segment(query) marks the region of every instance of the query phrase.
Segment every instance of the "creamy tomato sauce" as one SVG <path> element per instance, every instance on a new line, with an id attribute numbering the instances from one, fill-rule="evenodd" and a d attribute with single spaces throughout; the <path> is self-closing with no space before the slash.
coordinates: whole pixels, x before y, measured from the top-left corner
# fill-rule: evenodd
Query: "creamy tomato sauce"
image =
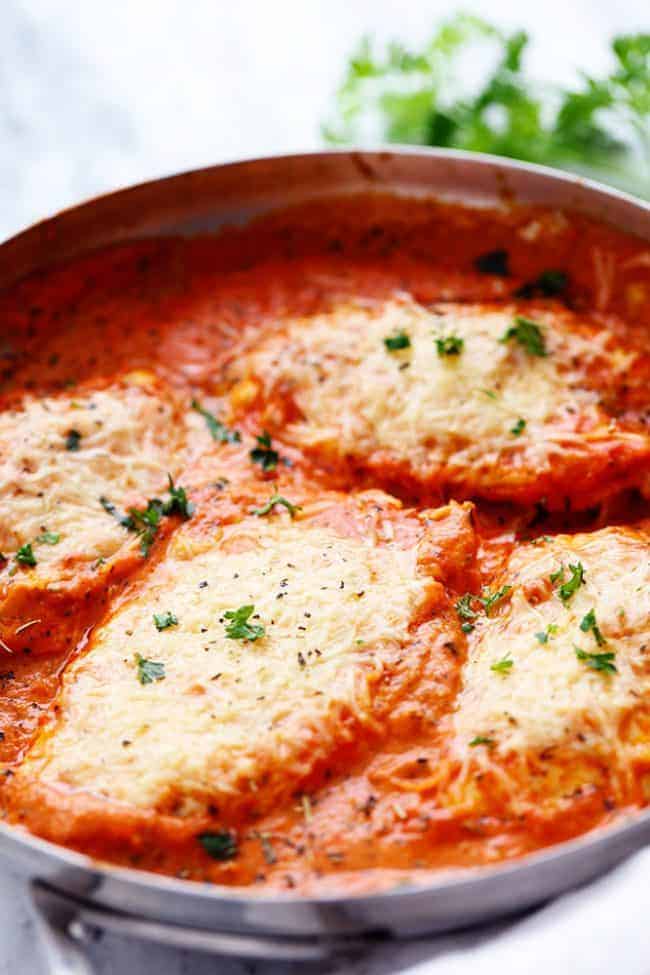
<path id="1" fill-rule="evenodd" d="M 115 610 L 145 593 L 150 575 L 168 558 L 176 537 L 191 525 L 190 544 L 209 546 L 216 535 L 278 495 L 305 509 L 329 492 L 382 489 L 418 511 L 455 499 L 453 486 L 419 482 L 396 465 L 333 462 L 330 453 L 304 449 L 282 431 L 297 412 L 288 383 L 273 393 L 291 406 L 267 441 L 262 440 L 270 414 L 238 375 L 236 386 L 228 381 L 229 370 L 290 320 L 308 320 L 354 302 L 370 308 L 404 297 L 427 309 L 443 302 L 495 307 L 516 300 L 536 309 L 568 309 L 627 354 L 623 378 L 613 383 L 602 361 L 584 367 L 596 402 L 625 439 L 644 445 L 650 412 L 647 330 L 650 320 L 650 245 L 576 214 L 517 207 L 488 211 L 380 196 L 313 204 L 210 238 L 148 240 L 116 246 L 22 281 L 0 298 L 3 328 L 0 410 L 21 410 L 25 397 L 83 397 L 86 392 L 154 376 L 156 394 L 190 419 L 180 438 L 189 445 L 175 476 L 196 511 L 170 505 L 144 558 L 137 555 L 144 525 L 123 526 L 127 555 L 91 584 L 88 566 L 52 600 L 32 584 L 30 563 L 3 552 L 5 615 L 17 576 L 26 593 L 0 644 L 0 767 L 6 772 L 0 802 L 9 821 L 98 858 L 197 880 L 308 892 L 376 888 L 427 875 L 428 871 L 486 864 L 527 853 L 612 822 L 648 801 L 645 761 L 636 756 L 616 778 L 592 754 L 565 783 L 552 760 L 536 755 L 536 799 L 520 809 L 486 800 L 481 778 L 498 774 L 512 783 L 533 774 L 512 756 L 503 756 L 503 772 L 477 767 L 455 792 L 442 766 L 449 761 L 449 723 L 463 684 L 463 669 L 480 605 L 470 601 L 466 618 L 454 608 L 463 597 L 502 583 L 510 556 L 524 541 L 641 522 L 647 515 L 650 474 L 641 460 L 623 475 L 616 466 L 622 447 L 605 443 L 588 505 L 571 503 L 581 461 L 568 462 L 563 504 L 526 503 L 461 493 L 471 506 L 472 539 L 452 520 L 447 536 L 437 535 L 429 557 L 445 589 L 445 603 L 437 603 L 422 663 L 396 690 L 389 718 L 342 738 L 303 778 L 293 795 L 270 812 L 250 794 L 245 803 L 220 800 L 206 811 L 183 806 L 140 808 L 93 791 L 20 776 L 35 740 L 54 734 L 65 667 L 93 652 L 94 635 Z M 152 492 L 135 488 L 117 504 L 117 518 L 145 508 Z M 620 718 L 637 744 L 647 742 L 645 713 Z M 268 470 L 255 449 L 280 454 Z M 180 419 L 168 437 L 176 456 Z M 225 424 L 210 437 L 209 416 Z M 112 516 L 113 498 L 103 499 L 107 519 Z M 585 454 L 584 477 L 595 467 Z M 562 476 L 562 455 L 552 462 Z M 495 679 L 509 680 L 507 665 Z M 74 553 L 65 569 L 75 571 Z"/>

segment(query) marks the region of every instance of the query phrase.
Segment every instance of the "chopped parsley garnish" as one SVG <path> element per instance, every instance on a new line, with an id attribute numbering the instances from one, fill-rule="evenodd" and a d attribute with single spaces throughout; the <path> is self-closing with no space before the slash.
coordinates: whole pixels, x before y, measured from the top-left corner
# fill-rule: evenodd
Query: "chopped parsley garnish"
<path id="1" fill-rule="evenodd" d="M 168 475 L 169 486 L 168 491 L 169 497 L 165 500 L 154 498 L 148 500 L 146 508 L 140 509 L 131 507 L 126 515 L 121 515 L 114 504 L 104 497 L 100 497 L 99 501 L 106 512 L 116 518 L 122 526 L 138 535 L 140 539 L 140 550 L 143 557 L 147 557 L 157 533 L 162 517 L 177 514 L 187 520 L 191 517 L 195 509 L 194 505 L 187 497 L 185 489 L 175 485 L 171 475 Z"/>
<path id="2" fill-rule="evenodd" d="M 547 644 L 550 637 L 558 633 L 559 627 L 554 624 L 549 624 L 545 631 L 536 632 L 535 637 L 541 645 Z"/>
<path id="3" fill-rule="evenodd" d="M 35 538 L 35 543 L 38 544 L 55 545 L 59 543 L 61 537 L 60 533 L 45 531 Z"/>
<path id="4" fill-rule="evenodd" d="M 65 442 L 65 447 L 67 451 L 75 452 L 80 450 L 81 433 L 75 429 L 72 429 L 67 432 Z"/>
<path id="5" fill-rule="evenodd" d="M 591 669 L 607 674 L 614 674 L 618 672 L 614 662 L 615 658 L 615 652 L 589 653 L 574 645 L 574 649 L 576 654 L 577 659 L 585 663 Z"/>
<path id="6" fill-rule="evenodd" d="M 14 558 L 16 562 L 22 565 L 33 567 L 37 565 L 37 561 L 32 548 L 32 543 L 24 543 L 17 551 Z"/>
<path id="7" fill-rule="evenodd" d="M 221 443 L 237 443 L 241 441 L 241 436 L 239 432 L 235 430 L 231 430 L 209 411 L 203 407 L 195 398 L 191 403 L 192 409 L 199 413 L 204 419 L 211 435 L 214 440 Z"/>
<path id="8" fill-rule="evenodd" d="M 454 335 L 435 338 L 437 353 L 440 358 L 451 356 L 457 356 L 462 353 L 464 346 L 464 339 Z"/>
<path id="9" fill-rule="evenodd" d="M 177 514 L 187 520 L 193 515 L 195 508 L 193 503 L 188 500 L 186 492 L 183 487 L 176 487 L 170 474 L 168 474 L 168 487 L 169 499 L 164 502 L 162 508 L 162 514 L 168 516 L 173 514 Z"/>
<path id="10" fill-rule="evenodd" d="M 551 584 L 560 583 L 556 591 L 559 597 L 565 605 L 569 601 L 578 589 L 584 582 L 584 568 L 581 562 L 574 564 L 569 564 L 569 568 L 571 575 L 569 579 L 565 582 L 565 573 L 564 566 L 561 566 L 559 570 L 551 574 L 550 578 Z"/>
<path id="11" fill-rule="evenodd" d="M 214 859 L 220 861 L 227 861 L 231 860 L 237 856 L 238 850 L 236 838 L 234 834 L 228 831 L 222 832 L 205 832 L 198 835 L 198 839 L 207 854 Z"/>
<path id="12" fill-rule="evenodd" d="M 140 538 L 140 552 L 146 558 L 149 553 L 157 532 L 163 512 L 163 502 L 155 498 L 149 500 L 145 509 L 130 508 L 128 517 L 120 523 L 137 534 Z"/>
<path id="13" fill-rule="evenodd" d="M 402 330 L 399 330 L 392 335 L 384 338 L 384 343 L 387 350 L 392 352 L 401 350 L 411 347 L 411 342 L 407 333 Z"/>
<path id="14" fill-rule="evenodd" d="M 598 646 L 603 646 L 606 642 L 597 623 L 594 608 L 585 615 L 580 624 L 580 630 L 586 633 L 592 632 Z"/>
<path id="15" fill-rule="evenodd" d="M 474 622 L 480 614 L 471 606 L 474 600 L 481 604 L 486 616 L 490 616 L 493 608 L 509 594 L 513 587 L 506 584 L 492 594 L 486 586 L 482 590 L 482 596 L 477 596 L 466 592 L 455 604 L 455 608 L 458 615 L 463 622 L 461 628 L 466 634 L 474 630 Z"/>
<path id="16" fill-rule="evenodd" d="M 487 736 L 477 735 L 469 743 L 469 747 L 475 747 L 481 745 L 485 745 L 490 748 L 494 746 L 495 740 Z"/>
<path id="17" fill-rule="evenodd" d="M 136 653 L 135 658 L 137 665 L 137 674 L 139 682 L 143 685 L 149 684 L 165 678 L 165 667 L 164 663 L 149 660 Z"/>
<path id="18" fill-rule="evenodd" d="M 268 501 L 261 507 L 256 509 L 251 509 L 251 513 L 259 517 L 265 516 L 272 512 L 276 505 L 284 506 L 292 518 L 294 517 L 297 512 L 301 510 L 300 506 L 295 505 L 282 496 L 276 493 L 270 497 Z"/>
<path id="19" fill-rule="evenodd" d="M 272 442 L 270 434 L 265 430 L 263 434 L 256 437 L 257 442 L 257 446 L 251 450 L 249 455 L 252 462 L 260 465 L 263 471 L 272 471 L 276 469 L 279 459 L 279 453 L 274 449 L 272 449 Z"/>
<path id="20" fill-rule="evenodd" d="M 524 430 L 526 426 L 526 420 L 522 418 L 519 418 L 510 430 L 510 433 L 515 436 L 519 436 Z"/>
<path id="21" fill-rule="evenodd" d="M 514 291 L 514 296 L 520 298 L 528 299 L 536 297 L 553 297 L 563 293 L 566 289 L 568 285 L 568 276 L 565 271 L 554 269 L 549 269 L 541 273 L 536 279 L 526 282 Z"/>
<path id="22" fill-rule="evenodd" d="M 521 316 L 515 316 L 515 324 L 508 328 L 499 341 L 505 343 L 513 339 L 526 350 L 529 355 L 539 357 L 544 357 L 548 354 L 546 349 L 544 336 L 541 328 L 539 324 L 532 320 Z"/>
<path id="23" fill-rule="evenodd" d="M 166 612 L 158 614 L 153 614 L 153 620 L 157 630 L 161 631 L 174 626 L 178 625 L 178 620 L 175 614 L 167 610 Z"/>
<path id="24" fill-rule="evenodd" d="M 491 665 L 491 670 L 497 673 L 501 673 L 508 674 L 514 663 L 512 659 L 508 654 L 505 657 Z"/>
<path id="25" fill-rule="evenodd" d="M 474 261 L 474 266 L 480 273 L 501 276 L 509 276 L 510 272 L 509 267 L 509 257 L 508 252 L 504 249 L 496 249 L 478 256 Z"/>
<path id="26" fill-rule="evenodd" d="M 105 497 L 100 495 L 99 501 L 106 512 L 112 516 L 124 527 L 132 529 L 134 528 L 132 518 L 128 515 L 121 515 L 116 506 Z"/>
<path id="27" fill-rule="evenodd" d="M 512 591 L 512 586 L 508 585 L 504 585 L 498 590 L 493 593 L 490 592 L 488 588 L 483 588 L 482 592 L 482 596 L 478 598 L 484 607 L 486 616 L 491 617 L 492 609 L 508 595 Z"/>
<path id="28" fill-rule="evenodd" d="M 470 624 L 467 629 L 464 624 L 462 628 L 464 632 L 470 632 L 473 628 L 471 622 L 477 618 L 478 614 L 472 607 L 472 600 L 476 598 L 470 593 L 466 593 L 456 601 L 455 606 L 457 614 L 461 620 L 470 621 Z"/>
<path id="29" fill-rule="evenodd" d="M 265 636 L 265 627 L 260 624 L 252 624 L 248 622 L 254 612 L 254 604 L 245 605 L 234 611 L 230 610 L 224 613 L 224 618 L 231 621 L 226 626 L 225 633 L 227 638 L 253 642 Z"/>
<path id="30" fill-rule="evenodd" d="M 55 545 L 59 543 L 61 536 L 59 533 L 44 531 L 31 542 L 23 544 L 17 551 L 14 557 L 15 564 L 10 570 L 9 574 L 13 575 L 17 572 L 18 565 L 33 567 L 37 566 L 37 560 L 33 550 L 33 545 L 40 544 Z M 5 562 L 8 561 L 4 555 L 0 555 L 0 561 Z"/>

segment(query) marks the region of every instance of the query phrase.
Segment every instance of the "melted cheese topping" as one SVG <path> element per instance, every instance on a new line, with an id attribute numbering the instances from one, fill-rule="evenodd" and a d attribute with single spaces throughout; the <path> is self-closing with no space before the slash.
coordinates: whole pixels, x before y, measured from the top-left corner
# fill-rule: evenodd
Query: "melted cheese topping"
<path id="1" fill-rule="evenodd" d="M 33 748 L 18 774 L 93 792 L 142 807 L 172 808 L 179 815 L 197 811 L 215 799 L 253 790 L 259 803 L 270 770 L 279 773 L 282 792 L 290 788 L 338 743 L 349 739 L 355 726 L 374 723 L 373 690 L 408 642 L 409 626 L 426 592 L 427 580 L 419 576 L 416 546 L 405 549 L 339 533 L 277 515 L 268 520 L 250 519 L 224 530 L 221 540 L 205 543 L 179 533 L 139 596 L 120 608 L 97 633 L 88 652 L 68 669 L 60 702 L 60 717 Z M 251 643 L 226 637 L 226 611 L 253 604 L 251 624 L 265 627 L 265 635 Z M 135 654 L 164 665 L 165 678 L 141 685 Z M 153 613 L 174 612 L 179 624 L 157 632 Z"/>
<path id="2" fill-rule="evenodd" d="M 466 754 L 485 751 L 468 745 L 477 735 L 493 739 L 494 753 L 537 751 L 561 744 L 588 750 L 601 743 L 610 749 L 620 743 L 619 719 L 650 693 L 650 668 L 646 662 L 650 649 L 650 543 L 647 536 L 630 530 L 611 528 L 589 534 L 560 537 L 539 546 L 528 545 L 515 552 L 501 581 L 514 587 L 509 600 L 494 617 L 481 619 L 477 624 L 464 674 L 464 684 L 453 720 L 458 749 Z M 564 565 L 564 579 L 570 578 L 569 564 L 584 567 L 584 582 L 565 604 L 548 579 Z M 589 654 L 613 652 L 617 674 L 594 670 L 576 655 L 576 647 Z M 582 630 L 579 625 L 592 610 L 605 643 L 599 646 L 592 630 Z M 501 673 L 490 668 L 507 657 L 513 665 Z M 540 642 L 536 634 L 546 635 L 546 642 Z"/>
<path id="3" fill-rule="evenodd" d="M 282 396 L 289 392 L 303 417 L 284 428 L 283 435 L 301 446 L 367 458 L 379 450 L 428 475 L 445 465 L 444 477 L 451 478 L 473 467 L 498 482 L 500 460 L 517 458 L 517 464 L 539 472 L 551 470 L 554 460 L 567 448 L 584 450 L 589 442 L 611 438 L 612 432 L 598 407 L 598 394 L 583 387 L 588 364 L 603 352 L 608 334 L 586 338 L 571 328 L 566 313 L 544 311 L 534 317 L 541 323 L 548 356 L 533 356 L 515 340 L 499 341 L 515 321 L 518 308 L 505 306 L 496 310 L 479 306 L 439 305 L 434 313 L 408 300 L 375 306 L 342 306 L 330 313 L 292 322 L 233 367 L 257 378 L 267 396 L 275 388 Z M 438 356 L 436 338 L 455 336 L 464 341 L 461 354 Z M 634 354 L 608 350 L 612 373 L 628 367 Z M 411 344 L 402 350 L 388 351 L 384 339 L 405 332 Z M 247 378 L 232 390 L 236 403 Z"/>
<path id="4" fill-rule="evenodd" d="M 38 565 L 30 571 L 30 579 L 44 576 L 55 579 L 64 574 L 74 575 L 82 564 L 111 556 L 128 538 L 127 532 L 101 505 L 102 496 L 121 510 L 130 503 L 142 503 L 142 498 L 165 489 L 168 472 L 176 474 L 183 453 L 179 449 L 179 431 L 172 404 L 155 393 L 146 382 L 123 383 L 101 390 L 37 399 L 25 396 L 21 408 L 0 413 L 0 548 L 9 559 L 24 543 L 31 543 Z M 47 532 L 60 537 L 56 545 L 37 540 Z"/>

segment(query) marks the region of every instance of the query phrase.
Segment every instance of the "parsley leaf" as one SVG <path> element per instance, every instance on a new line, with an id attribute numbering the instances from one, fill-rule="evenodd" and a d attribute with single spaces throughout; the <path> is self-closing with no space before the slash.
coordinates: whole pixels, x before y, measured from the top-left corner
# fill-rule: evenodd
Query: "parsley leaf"
<path id="1" fill-rule="evenodd" d="M 593 608 L 583 618 L 580 624 L 580 630 L 586 633 L 590 631 L 592 632 L 598 646 L 603 646 L 606 642 L 596 621 L 595 612 Z"/>
<path id="2" fill-rule="evenodd" d="M 121 515 L 118 510 L 117 507 L 104 496 L 100 496 L 99 501 L 106 512 L 115 518 L 122 526 L 134 530 L 133 519 L 128 515 Z"/>
<path id="3" fill-rule="evenodd" d="M 155 498 L 149 500 L 145 509 L 130 508 L 128 517 L 121 523 L 130 530 L 135 532 L 140 538 L 140 550 L 143 557 L 148 556 L 159 526 L 163 511 L 163 502 Z"/>
<path id="4" fill-rule="evenodd" d="M 506 655 L 505 657 L 491 665 L 491 670 L 497 673 L 501 673 L 508 674 L 513 666 L 514 662 L 510 656 Z"/>
<path id="5" fill-rule="evenodd" d="M 477 735 L 469 742 L 469 747 L 475 747 L 481 745 L 486 745 L 489 749 L 495 745 L 495 740 L 487 736 Z"/>
<path id="6" fill-rule="evenodd" d="M 268 501 L 261 507 L 256 509 L 251 509 L 251 513 L 259 517 L 264 516 L 272 512 L 273 508 L 277 505 L 283 505 L 289 513 L 292 519 L 298 511 L 302 510 L 300 506 L 295 505 L 282 496 L 276 493 L 270 497 Z"/>
<path id="7" fill-rule="evenodd" d="M 80 451 L 81 433 L 75 429 L 71 429 L 66 433 L 65 446 L 66 450 L 73 452 Z"/>
<path id="8" fill-rule="evenodd" d="M 162 517 L 177 514 L 185 519 L 189 519 L 195 511 L 194 505 L 188 498 L 184 488 L 175 486 L 172 476 L 168 474 L 168 499 L 164 501 L 158 498 L 149 499 L 145 509 L 130 508 L 127 515 L 121 516 L 114 505 L 104 497 L 100 497 L 100 502 L 106 511 L 117 519 L 122 526 L 135 533 L 140 537 L 140 550 L 143 557 L 147 557 L 159 529 Z"/>
<path id="9" fill-rule="evenodd" d="M 224 613 L 225 619 L 230 620 L 225 629 L 225 634 L 227 638 L 253 642 L 265 636 L 265 627 L 260 624 L 251 624 L 248 622 L 254 611 L 254 604 L 245 605 L 234 611 L 230 610 Z"/>
<path id="10" fill-rule="evenodd" d="M 206 832 L 199 834 L 198 839 L 207 854 L 216 860 L 225 862 L 235 858 L 238 852 L 237 842 L 234 834 L 228 831 L 222 832 Z"/>
<path id="11" fill-rule="evenodd" d="M 511 592 L 513 586 L 505 585 L 493 593 L 485 586 L 482 590 L 482 595 L 478 596 L 467 593 L 457 600 L 454 607 L 460 619 L 467 622 L 462 623 L 461 629 L 466 633 L 470 633 L 474 628 L 473 621 L 477 619 L 479 614 L 472 606 L 472 601 L 476 600 L 481 604 L 486 616 L 490 616 L 493 608 Z"/>
<path id="12" fill-rule="evenodd" d="M 591 669 L 602 672 L 606 674 L 614 674 L 618 672 L 617 668 L 614 662 L 615 658 L 615 652 L 589 653 L 574 645 L 574 649 L 576 654 L 577 659 L 585 663 Z"/>
<path id="13" fill-rule="evenodd" d="M 571 575 L 569 579 L 565 582 L 564 569 L 564 565 L 556 572 L 551 574 L 550 579 L 553 584 L 558 581 L 562 583 L 557 589 L 557 593 L 562 602 L 566 604 L 584 582 L 584 568 L 581 562 L 574 564 L 569 564 L 569 568 Z"/>
<path id="14" fill-rule="evenodd" d="M 512 586 L 508 585 L 504 585 L 492 594 L 488 588 L 484 587 L 482 591 L 482 596 L 478 598 L 484 607 L 486 616 L 491 617 L 492 609 L 508 595 L 512 591 Z"/>
<path id="15" fill-rule="evenodd" d="M 439 337 L 435 339 L 437 349 L 437 353 L 440 358 L 448 356 L 457 356 L 462 353 L 464 346 L 464 339 L 457 336 L 452 335 L 444 337 Z"/>
<path id="16" fill-rule="evenodd" d="M 504 249 L 496 249 L 478 256 L 473 262 L 475 267 L 480 273 L 506 277 L 510 275 L 509 264 L 509 257 L 508 252 Z"/>
<path id="17" fill-rule="evenodd" d="M 478 617 L 478 613 L 471 607 L 472 600 L 476 598 L 472 593 L 467 593 L 458 599 L 455 605 L 456 612 L 460 619 L 468 621 L 472 621 Z"/>
<path id="18" fill-rule="evenodd" d="M 537 639 L 540 644 L 544 644 L 548 643 L 549 637 L 554 635 L 558 632 L 559 628 L 556 624 L 549 624 L 545 631 L 537 632 L 534 637 Z"/>
<path id="19" fill-rule="evenodd" d="M 519 298 L 530 299 L 536 297 L 553 297 L 563 293 L 567 289 L 569 281 L 568 275 L 563 270 L 557 270 L 551 269 L 542 272 L 536 279 L 526 282 L 514 291 L 514 296 Z"/>
<path id="20" fill-rule="evenodd" d="M 402 350 L 410 347 L 411 343 L 410 339 L 406 332 L 399 330 L 394 335 L 384 338 L 384 343 L 387 350 L 392 352 Z"/>
<path id="21" fill-rule="evenodd" d="M 37 561 L 32 548 L 32 543 L 24 543 L 17 551 L 14 558 L 16 562 L 22 565 L 33 567 L 37 565 Z"/>
<path id="22" fill-rule="evenodd" d="M 515 324 L 508 329 L 499 340 L 502 344 L 514 339 L 527 351 L 529 355 L 539 357 L 544 357 L 548 355 L 545 345 L 544 335 L 539 324 L 532 320 L 519 315 L 515 317 Z"/>
<path id="23" fill-rule="evenodd" d="M 213 439 L 218 442 L 223 443 L 237 443 L 241 441 L 241 436 L 239 432 L 235 430 L 231 430 L 227 427 L 216 417 L 199 403 L 195 398 L 191 403 L 192 409 L 199 413 L 205 420 L 208 429 Z"/>
<path id="24" fill-rule="evenodd" d="M 259 464 L 263 471 L 272 471 L 276 469 L 279 459 L 279 453 L 274 449 L 272 449 L 272 442 L 270 434 L 265 430 L 262 435 L 258 435 L 256 438 L 258 446 L 251 450 L 249 455 L 252 462 Z"/>
<path id="25" fill-rule="evenodd" d="M 136 653 L 135 658 L 137 666 L 137 674 L 139 682 L 143 685 L 149 684 L 165 678 L 165 667 L 164 663 L 149 660 Z"/>
<path id="26" fill-rule="evenodd" d="M 153 614 L 153 619 L 155 626 L 158 631 L 161 631 L 174 626 L 178 625 L 178 620 L 175 614 L 167 610 L 166 612 L 158 614 Z"/>
<path id="27" fill-rule="evenodd" d="M 183 487 L 176 487 L 171 476 L 168 473 L 168 487 L 169 499 L 163 503 L 162 510 L 163 515 L 179 514 L 184 519 L 189 519 L 193 514 L 195 510 L 194 504 L 188 500 L 186 492 Z"/>
<path id="28" fill-rule="evenodd" d="M 35 538 L 35 544 L 40 544 L 55 545 L 59 543 L 61 537 L 60 533 L 45 531 Z"/>
<path id="29" fill-rule="evenodd" d="M 526 420 L 520 417 L 509 431 L 515 436 L 519 436 L 524 430 L 526 426 Z"/>

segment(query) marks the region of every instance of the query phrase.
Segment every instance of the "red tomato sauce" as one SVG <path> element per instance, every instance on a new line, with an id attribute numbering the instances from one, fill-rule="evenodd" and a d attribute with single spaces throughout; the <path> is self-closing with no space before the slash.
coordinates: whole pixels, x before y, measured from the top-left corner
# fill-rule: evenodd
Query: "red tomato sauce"
<path id="1" fill-rule="evenodd" d="M 0 297 L 6 337 L 1 365 L 0 408 L 11 407 L 23 394 L 44 395 L 90 383 L 102 385 L 126 370 L 148 369 L 183 396 L 212 395 L 219 366 L 266 323 L 281 317 L 309 315 L 348 297 L 385 298 L 406 290 L 419 302 L 505 300 L 525 285 L 534 290 L 543 272 L 560 270 L 569 282 L 560 299 L 575 311 L 587 311 L 637 347 L 646 348 L 650 316 L 650 270 L 640 257 L 650 246 L 584 216 L 511 206 L 495 212 L 374 195 L 353 200 L 321 202 L 269 216 L 251 226 L 225 231 L 221 236 L 137 241 L 99 251 L 22 281 Z M 562 816 L 513 818 L 439 808 L 426 786 L 435 758 L 435 734 L 407 720 L 395 722 L 389 741 L 366 740 L 341 748 L 286 807 L 258 816 L 253 809 L 232 823 L 224 810 L 211 820 L 183 819 L 125 808 L 106 812 L 103 800 L 63 795 L 30 816 L 30 827 L 65 844 L 74 832 L 74 845 L 97 858 L 201 880 L 307 891 L 388 885 L 433 870 L 480 865 L 519 856 L 611 822 L 628 807 L 613 807 L 597 790 L 574 796 Z M 54 655 L 0 653 L 0 760 L 9 777 L 53 705 L 66 662 L 79 650 L 76 633 L 65 652 Z M 541 505 L 524 507 L 479 502 L 474 520 L 481 540 L 479 571 L 486 580 L 502 565 L 517 540 L 558 531 L 587 530 L 609 524 L 634 522 L 648 513 L 648 504 L 632 491 L 580 514 L 547 513 Z M 425 686 L 449 709 L 458 690 L 464 650 L 462 636 L 456 645 L 437 646 Z M 237 833 L 238 856 L 216 863 L 196 842 L 197 831 L 213 829 L 216 821 Z M 476 259 L 492 251 L 505 252 L 498 274 L 482 271 Z M 83 626 L 99 622 L 105 609 L 106 593 L 101 594 Z M 390 487 L 408 503 L 409 491 L 398 483 Z"/>

